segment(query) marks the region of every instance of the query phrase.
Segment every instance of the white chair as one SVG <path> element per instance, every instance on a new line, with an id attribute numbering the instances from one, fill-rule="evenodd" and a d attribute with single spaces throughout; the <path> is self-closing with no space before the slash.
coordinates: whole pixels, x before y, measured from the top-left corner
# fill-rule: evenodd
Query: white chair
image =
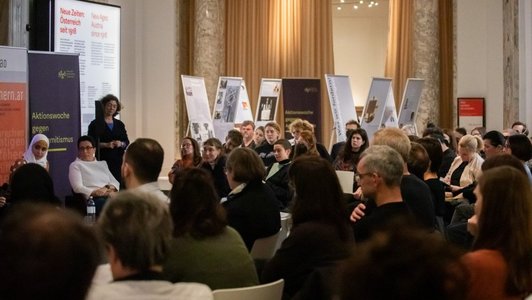
<path id="1" fill-rule="evenodd" d="M 272 258 L 276 252 L 277 248 L 278 241 L 282 231 L 281 227 L 280 231 L 273 235 L 268 237 L 262 238 L 255 240 L 252 248 L 250 254 L 253 259 L 263 259 L 267 260 Z"/>
<path id="2" fill-rule="evenodd" d="M 284 286 L 284 280 L 280 278 L 280 280 L 270 283 L 262 285 L 241 288 L 223 289 L 213 290 L 213 296 L 214 300 L 281 300 Z"/>
<path id="3" fill-rule="evenodd" d="M 292 218 L 290 213 L 287 213 L 281 212 L 281 230 L 277 243 L 276 250 L 279 249 L 282 243 L 288 236 L 289 235 L 292 224 Z"/>

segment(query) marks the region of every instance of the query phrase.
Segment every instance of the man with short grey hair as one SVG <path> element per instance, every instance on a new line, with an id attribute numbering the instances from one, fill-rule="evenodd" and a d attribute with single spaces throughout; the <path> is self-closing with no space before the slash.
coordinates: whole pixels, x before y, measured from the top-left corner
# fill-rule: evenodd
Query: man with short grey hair
<path id="1" fill-rule="evenodd" d="M 376 205 L 371 214 L 357 221 L 353 226 L 356 241 L 359 242 L 369 239 L 373 231 L 383 227 L 390 222 L 397 218 L 409 216 L 408 208 L 402 199 L 400 186 L 403 173 L 403 168 L 404 162 L 400 154 L 389 146 L 383 145 L 377 145 L 371 146 L 362 153 L 361 158 L 357 166 L 357 172 L 356 179 L 365 197 L 373 199 Z"/>
<path id="2" fill-rule="evenodd" d="M 105 244 L 111 271 L 114 281 L 110 283 L 101 285 L 94 285 L 89 294 L 88 299 L 212 299 L 212 294 L 209 288 L 205 285 L 197 283 L 171 283 L 162 279 L 162 265 L 167 256 L 170 247 L 171 235 L 173 227 L 167 205 L 150 193 L 130 192 L 125 191 L 118 194 L 107 203 L 98 221 L 98 228 Z"/>

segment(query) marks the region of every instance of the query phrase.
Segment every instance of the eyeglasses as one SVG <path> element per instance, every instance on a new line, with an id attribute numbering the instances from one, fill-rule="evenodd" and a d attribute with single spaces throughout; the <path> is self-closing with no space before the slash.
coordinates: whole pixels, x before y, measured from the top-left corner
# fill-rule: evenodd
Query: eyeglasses
<path id="1" fill-rule="evenodd" d="M 369 175 L 373 175 L 375 173 L 369 172 L 367 173 L 361 173 L 355 174 L 355 181 L 358 182 L 365 176 Z"/>
<path id="2" fill-rule="evenodd" d="M 93 149 L 96 147 L 85 146 L 87 147 L 79 147 L 78 150 L 80 151 L 84 151 Z"/>

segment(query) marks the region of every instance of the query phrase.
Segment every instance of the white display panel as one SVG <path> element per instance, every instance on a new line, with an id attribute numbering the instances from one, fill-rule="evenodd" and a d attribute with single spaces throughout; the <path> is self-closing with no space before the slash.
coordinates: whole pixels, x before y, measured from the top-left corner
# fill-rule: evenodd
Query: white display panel
<path id="1" fill-rule="evenodd" d="M 87 133 L 89 123 L 95 118 L 94 102 L 107 94 L 113 94 L 120 98 L 120 7 L 89 2 L 69 0 L 55 0 L 54 13 L 54 52 L 79 53 L 80 73 L 81 130 L 83 135 Z"/>

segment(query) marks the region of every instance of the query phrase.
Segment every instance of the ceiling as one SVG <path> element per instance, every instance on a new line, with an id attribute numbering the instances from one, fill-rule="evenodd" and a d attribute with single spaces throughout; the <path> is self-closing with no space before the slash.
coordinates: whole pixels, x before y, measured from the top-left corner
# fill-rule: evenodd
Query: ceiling
<path id="1" fill-rule="evenodd" d="M 365 3 L 360 4 L 360 0 L 345 0 L 342 3 L 341 0 L 331 0 L 332 10 L 333 17 L 379 17 L 388 15 L 389 0 L 361 0 Z M 369 9 L 368 4 L 372 1 L 377 2 L 379 5 L 374 5 Z M 354 5 L 358 5 L 358 9 L 353 8 Z M 337 8 L 339 7 L 343 8 L 340 10 Z"/>

